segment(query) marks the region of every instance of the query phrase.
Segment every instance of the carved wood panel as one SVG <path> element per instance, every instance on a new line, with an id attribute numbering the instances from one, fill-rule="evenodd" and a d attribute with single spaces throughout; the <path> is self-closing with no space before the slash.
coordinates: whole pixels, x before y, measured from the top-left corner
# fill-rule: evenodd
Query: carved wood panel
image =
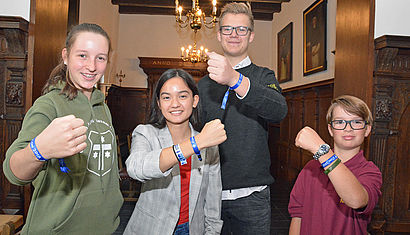
<path id="1" fill-rule="evenodd" d="M 27 54 L 28 22 L 21 18 L 17 17 L 0 17 L 0 83 L 2 88 L 0 92 L 0 164 L 2 167 L 5 156 L 6 150 L 16 138 L 20 129 L 26 106 L 25 99 L 27 72 L 26 68 L 27 64 Z M 24 187 L 20 187 L 10 184 L 3 174 L 0 174 L 0 212 L 14 214 L 16 213 L 21 214 L 25 214 L 25 194 Z"/>
<path id="2" fill-rule="evenodd" d="M 409 117 L 410 113 L 409 109 L 410 87 L 410 37 L 394 36 L 383 36 L 375 40 L 375 61 L 374 84 L 373 111 L 375 118 L 375 122 L 370 141 L 370 159 L 381 169 L 383 178 L 382 195 L 375 210 L 371 228 L 375 233 L 380 234 L 387 232 L 399 232 L 410 233 L 410 188 L 409 131 Z"/>

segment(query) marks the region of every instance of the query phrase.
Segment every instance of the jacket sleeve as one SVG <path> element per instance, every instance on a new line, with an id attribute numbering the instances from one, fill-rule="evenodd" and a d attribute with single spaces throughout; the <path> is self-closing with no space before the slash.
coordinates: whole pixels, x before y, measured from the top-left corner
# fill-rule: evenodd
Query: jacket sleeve
<path id="1" fill-rule="evenodd" d="M 43 97 L 40 97 L 33 105 L 26 114 L 22 124 L 22 126 L 17 138 L 13 142 L 8 149 L 6 153 L 6 157 L 3 163 L 3 170 L 6 177 L 12 184 L 19 185 L 21 186 L 32 182 L 35 178 L 31 180 L 21 180 L 14 175 L 10 168 L 10 158 L 15 152 L 25 148 L 33 138 L 40 134 L 51 122 L 56 116 L 56 112 L 55 108 L 50 100 Z M 48 161 L 43 165 L 43 169 L 45 169 L 49 163 Z"/>
<path id="2" fill-rule="evenodd" d="M 243 104 L 253 108 L 259 117 L 270 122 L 280 122 L 286 115 L 288 110 L 286 101 L 285 97 L 281 93 L 281 89 L 276 79 L 273 71 L 269 69 L 265 68 L 261 68 L 261 70 L 253 73 L 248 77 L 250 81 L 250 88 L 247 95 L 242 100 Z"/>
<path id="3" fill-rule="evenodd" d="M 139 125 L 134 129 L 132 136 L 132 142 L 131 147 L 130 154 L 126 161 L 126 165 L 129 176 L 142 182 L 156 178 L 161 178 L 169 175 L 172 170 L 172 167 L 167 171 L 163 173 L 159 167 L 159 160 L 162 149 L 153 147 L 154 146 L 160 146 L 159 144 L 155 144 L 154 141 L 159 141 L 156 133 L 155 128 L 150 125 Z"/>
<path id="4" fill-rule="evenodd" d="M 209 183 L 207 193 L 205 199 L 205 206 L 204 210 L 205 216 L 205 234 L 220 234 L 222 228 L 223 222 L 220 218 L 221 218 L 222 193 L 222 186 L 220 170 L 220 160 L 219 156 L 218 145 L 207 149 L 207 156 L 210 160 L 209 173 Z"/>

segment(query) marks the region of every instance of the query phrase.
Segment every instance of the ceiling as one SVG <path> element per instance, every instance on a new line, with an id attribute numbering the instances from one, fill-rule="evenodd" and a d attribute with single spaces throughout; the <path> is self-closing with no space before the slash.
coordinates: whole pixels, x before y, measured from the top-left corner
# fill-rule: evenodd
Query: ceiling
<path id="1" fill-rule="evenodd" d="M 119 14 L 138 14 L 161 15 L 175 15 L 175 0 L 111 0 L 113 5 L 119 5 Z M 291 0 L 249 0 L 255 20 L 273 21 L 273 14 L 281 11 L 281 3 L 285 2 L 289 2 Z M 204 10 L 207 15 L 209 15 L 212 8 L 212 0 L 199 0 L 200 7 Z M 179 0 L 179 4 L 185 9 L 191 8 L 192 4 L 192 0 Z M 217 0 L 218 15 L 222 6 L 228 3 L 233 1 L 221 0 Z M 244 1 L 235 1 L 238 2 L 246 2 Z"/>

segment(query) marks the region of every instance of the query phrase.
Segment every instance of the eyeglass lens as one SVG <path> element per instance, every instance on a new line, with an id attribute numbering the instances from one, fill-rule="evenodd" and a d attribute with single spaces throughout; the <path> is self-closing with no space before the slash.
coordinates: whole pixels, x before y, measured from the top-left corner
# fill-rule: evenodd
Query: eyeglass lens
<path id="1" fill-rule="evenodd" d="M 242 26 L 233 27 L 231 26 L 221 26 L 221 31 L 223 35 L 231 35 L 234 29 L 235 29 L 236 34 L 240 36 L 243 36 L 247 35 L 248 31 L 248 27 Z"/>
<path id="2" fill-rule="evenodd" d="M 347 124 L 349 124 L 351 128 L 355 130 L 362 129 L 365 127 L 366 123 L 364 120 L 349 120 L 351 121 L 343 120 L 334 120 L 331 122 L 331 126 L 335 129 L 340 130 L 344 130 L 347 126 Z"/>

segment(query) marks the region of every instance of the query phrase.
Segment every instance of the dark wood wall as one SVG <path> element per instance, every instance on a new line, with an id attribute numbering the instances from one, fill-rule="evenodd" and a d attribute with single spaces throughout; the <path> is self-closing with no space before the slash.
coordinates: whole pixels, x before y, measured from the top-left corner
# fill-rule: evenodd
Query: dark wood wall
<path id="1" fill-rule="evenodd" d="M 328 143 L 332 143 L 327 128 L 327 124 L 325 119 L 327 110 L 333 97 L 333 80 L 329 80 L 284 90 L 283 93 L 287 101 L 288 107 L 288 113 L 284 120 L 278 125 L 274 125 L 270 126 L 269 137 L 272 167 L 272 172 L 275 178 L 284 179 L 290 182 L 294 181 L 300 171 L 308 161 L 312 159 L 312 155 L 308 152 L 304 151 L 294 145 L 297 133 L 305 126 L 309 126 L 316 130 L 323 139 Z"/>
<path id="2" fill-rule="evenodd" d="M 410 178 L 409 139 L 410 127 L 409 123 L 410 111 L 409 103 L 410 93 L 410 37 L 392 36 L 386 35 L 375 40 L 375 69 L 373 79 L 373 112 L 375 120 L 370 142 L 370 154 L 369 158 L 379 167 L 382 172 L 383 177 L 382 196 L 375 210 L 372 225 L 372 229 L 379 234 L 386 232 L 403 232 L 410 233 Z"/>
<path id="3" fill-rule="evenodd" d="M 27 61 L 28 39 L 28 22 L 20 17 L 4 17 L 0 16 L 0 85 L 2 89 L 0 89 L 0 163 L 1 171 L 5 156 L 6 151 L 18 134 L 26 109 L 27 104 L 25 98 L 26 86 L 29 82 L 27 78 Z M 25 196 L 30 197 L 30 192 L 26 196 L 24 188 L 13 185 L 8 182 L 3 173 L 0 176 L 0 213 L 5 213 L 7 212 L 23 214 L 25 206 Z M 27 189 L 30 190 L 29 186 Z"/>
<path id="4" fill-rule="evenodd" d="M 50 73 L 54 67 L 58 64 L 62 49 L 63 49 L 67 32 L 68 18 L 69 0 L 34 0 L 30 2 L 36 6 L 31 6 L 31 8 L 35 7 L 35 11 L 31 11 L 30 22 L 34 28 L 30 32 L 34 34 L 34 45 L 33 78 L 33 84 L 32 97 L 33 101 L 41 95 L 41 90 L 47 80 Z"/>
<path id="5" fill-rule="evenodd" d="M 335 69 L 334 92 L 335 97 L 345 94 L 353 95 L 362 99 L 371 106 L 372 92 L 372 78 L 374 59 L 374 34 L 375 0 L 337 0 L 336 25 L 336 37 L 335 60 Z"/>
<path id="6" fill-rule="evenodd" d="M 130 134 L 138 124 L 142 124 L 145 123 L 149 105 L 148 100 L 148 90 L 145 88 L 139 88 L 123 87 L 112 85 L 109 89 L 106 101 L 112 115 L 113 121 L 113 125 L 115 129 L 116 135 L 118 135 L 121 141 L 125 143 L 126 136 Z"/>
<path id="7" fill-rule="evenodd" d="M 4 154 L 10 144 L 15 140 L 21 127 L 21 123 L 25 113 L 31 106 L 33 101 L 40 96 L 42 87 L 43 87 L 51 71 L 58 63 L 67 33 L 67 25 L 78 23 L 78 16 L 79 0 L 70 0 L 71 6 L 69 14 L 69 0 L 31 0 L 30 3 L 30 23 L 23 19 L 2 17 L 2 33 L 0 33 L 0 39 L 4 36 L 0 44 L 0 79 L 1 83 L 7 89 L 0 90 L 0 133 L 1 137 L 0 154 L 0 163 L 2 164 L 4 160 Z M 27 185 L 23 187 L 19 187 L 12 185 L 5 179 L 4 174 L 0 174 L 0 207 L 2 213 L 19 214 L 27 215 L 29 205 L 31 196 L 31 185 Z M 72 15 L 71 20 L 68 22 L 68 15 Z M 15 26 L 14 32 L 9 31 Z"/>

